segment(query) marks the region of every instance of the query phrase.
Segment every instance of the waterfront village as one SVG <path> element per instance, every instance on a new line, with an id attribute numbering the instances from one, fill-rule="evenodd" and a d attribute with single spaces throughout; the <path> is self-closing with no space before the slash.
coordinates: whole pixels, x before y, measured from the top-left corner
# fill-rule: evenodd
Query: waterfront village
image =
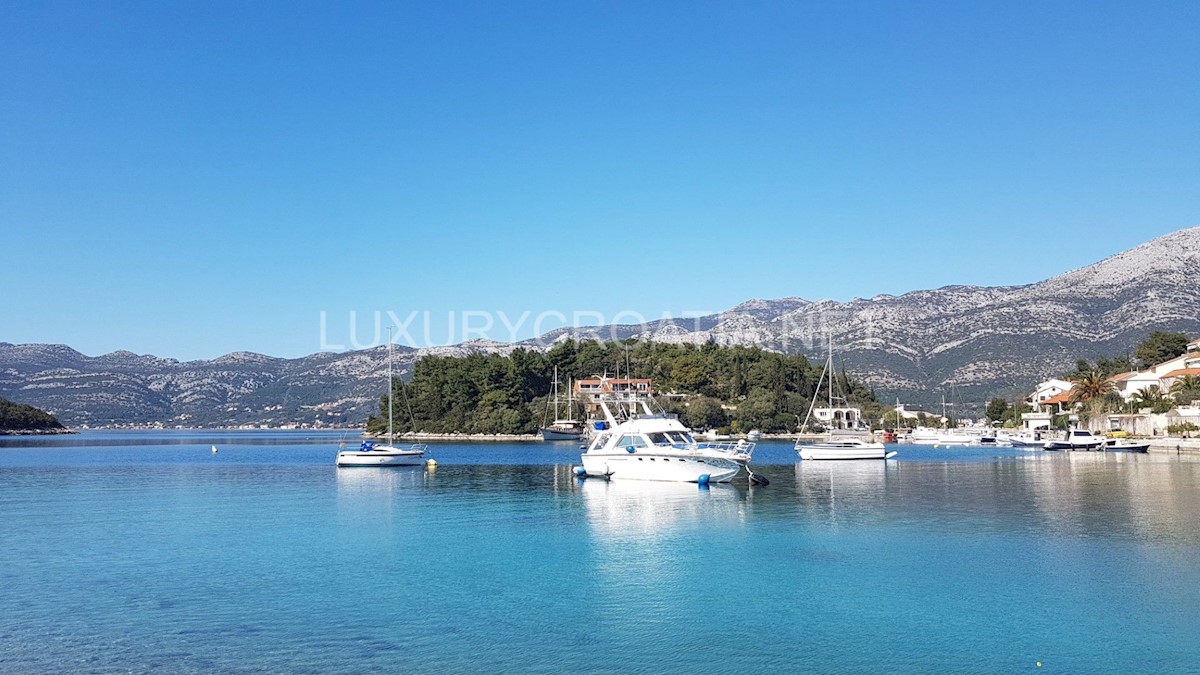
<path id="1" fill-rule="evenodd" d="M 1031 435 L 1069 428 L 1083 428 L 1099 434 L 1148 438 L 1200 438 L 1200 400 L 1181 401 L 1175 392 L 1200 392 L 1200 337 L 1188 342 L 1184 353 L 1151 366 L 1106 376 L 1085 395 L 1078 382 L 1058 376 L 1038 383 L 1022 402 L 1025 409 L 1006 424 L 1010 432 Z M 899 402 L 879 419 L 868 419 L 859 406 L 848 404 L 813 406 L 811 424 L 800 432 L 816 429 L 824 433 L 844 431 L 887 431 L 885 438 L 910 440 L 903 432 L 926 425 L 936 427 L 954 426 L 979 433 L 1000 423 L 986 417 L 956 420 L 942 414 L 912 409 Z M 672 392 L 654 392 L 652 380 L 646 378 L 608 377 L 575 380 L 569 389 L 588 419 L 600 416 L 599 398 L 616 394 L 652 395 L 663 401 L 686 406 L 691 395 Z M 325 424 L 319 419 L 312 423 L 290 423 L 279 425 L 252 424 L 224 427 L 235 430 L 278 429 L 282 430 L 354 428 L 358 425 Z M 164 426 L 161 422 L 144 425 L 124 425 L 124 428 L 187 428 L 183 426 Z M 412 436 L 477 437 L 488 434 L 408 434 Z M 502 439 L 523 438 L 526 434 L 489 434 Z"/>
<path id="2" fill-rule="evenodd" d="M 1095 432 L 1112 433 L 1118 432 L 1139 437 L 1173 436 L 1196 437 L 1200 431 L 1200 400 L 1178 401 L 1172 394 L 1178 392 L 1197 392 L 1200 385 L 1200 337 L 1189 342 L 1184 353 L 1141 370 L 1133 370 L 1105 377 L 1098 388 L 1093 384 L 1054 378 L 1039 383 L 1026 401 L 1034 410 L 1021 414 L 1021 428 L 1027 432 L 1065 426 L 1081 426 Z M 1093 390 L 1085 393 L 1080 390 L 1086 387 Z"/>

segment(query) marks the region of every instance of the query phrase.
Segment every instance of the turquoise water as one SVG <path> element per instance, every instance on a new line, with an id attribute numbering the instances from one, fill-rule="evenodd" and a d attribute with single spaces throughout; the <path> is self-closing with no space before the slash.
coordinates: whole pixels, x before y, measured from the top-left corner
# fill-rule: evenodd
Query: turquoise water
<path id="1" fill-rule="evenodd" d="M 579 482 L 569 474 L 579 452 L 570 444 L 435 444 L 438 469 L 334 469 L 338 435 L 305 433 L 231 434 L 146 432 L 0 441 L 0 672 L 805 672 L 837 673 L 1196 672 L 1200 649 L 1200 462 L 1183 456 L 901 448 L 899 462 L 797 463 L 788 444 L 761 444 L 755 455 L 768 487 Z"/>

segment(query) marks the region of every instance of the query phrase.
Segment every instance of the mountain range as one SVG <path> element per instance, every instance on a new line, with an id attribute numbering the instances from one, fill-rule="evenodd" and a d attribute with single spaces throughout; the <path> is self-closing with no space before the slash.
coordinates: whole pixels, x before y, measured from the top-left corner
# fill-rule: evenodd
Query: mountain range
<path id="1" fill-rule="evenodd" d="M 997 287 L 956 286 L 841 302 L 791 297 L 773 300 L 751 300 L 719 314 L 680 322 L 663 321 L 585 329 L 560 329 L 517 345 L 481 340 L 448 347 L 394 348 L 394 368 L 403 375 L 424 355 L 459 355 L 475 352 L 508 352 L 520 345 L 532 348 L 569 337 L 633 337 L 660 341 L 752 345 L 785 352 L 802 352 L 820 360 L 831 339 L 838 365 L 874 388 L 880 398 L 938 410 L 942 398 L 968 412 L 976 412 L 992 396 L 1016 397 L 1041 379 L 1072 369 L 1075 359 L 1128 353 L 1154 329 L 1200 334 L 1200 226 L 1174 232 L 1089 266 L 1029 285 Z M 64 345 L 0 343 L 0 396 L 48 410 L 72 427 L 141 424 L 209 426 L 311 424 L 360 426 L 375 409 L 384 384 L 387 350 L 383 347 L 340 353 L 323 352 L 291 360 L 238 351 L 212 360 L 182 361 L 121 351 L 90 358 Z"/>

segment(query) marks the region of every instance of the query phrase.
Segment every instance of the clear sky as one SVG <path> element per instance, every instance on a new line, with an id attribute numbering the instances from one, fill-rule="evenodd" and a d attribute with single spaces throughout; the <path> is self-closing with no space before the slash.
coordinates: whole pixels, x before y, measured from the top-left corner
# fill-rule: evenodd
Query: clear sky
<path id="1" fill-rule="evenodd" d="M 750 298 L 848 299 L 956 284 L 1022 284 L 1080 266 L 1200 221 L 1200 2 L 337 2 L 0 2 L 0 341 L 65 343 L 92 355 L 120 349 L 190 360 L 246 349 L 289 358 L 321 350 L 320 315 L 326 312 L 326 345 L 347 344 L 351 310 L 364 337 L 374 312 L 430 312 L 431 341 L 446 341 L 449 313 L 479 312 L 596 312 L 606 318 L 724 309 Z"/>

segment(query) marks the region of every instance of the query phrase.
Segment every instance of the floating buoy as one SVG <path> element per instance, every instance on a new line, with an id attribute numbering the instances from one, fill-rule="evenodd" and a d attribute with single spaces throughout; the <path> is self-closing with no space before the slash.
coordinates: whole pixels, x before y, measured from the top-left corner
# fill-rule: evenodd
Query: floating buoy
<path id="1" fill-rule="evenodd" d="M 574 473 L 576 477 L 582 478 L 586 477 L 587 473 L 585 468 L 583 466 L 579 466 L 574 468 Z"/>
<path id="2" fill-rule="evenodd" d="M 697 481 L 700 486 L 705 487 L 709 485 L 710 479 L 710 475 L 706 473 L 707 474 L 702 474 L 698 477 Z"/>
<path id="3" fill-rule="evenodd" d="M 1035 665 L 1040 668 L 1043 665 L 1041 661 L 1037 661 Z"/>
<path id="4" fill-rule="evenodd" d="M 933 447 L 936 449 L 938 449 L 940 446 L 936 444 Z"/>
<path id="5" fill-rule="evenodd" d="M 431 468 L 436 468 L 437 464 L 436 460 L 432 458 L 428 458 L 425 463 L 426 467 Z"/>
<path id="6" fill-rule="evenodd" d="M 218 452 L 217 446 L 213 445 L 211 447 L 211 453 L 213 454 L 217 454 Z"/>

